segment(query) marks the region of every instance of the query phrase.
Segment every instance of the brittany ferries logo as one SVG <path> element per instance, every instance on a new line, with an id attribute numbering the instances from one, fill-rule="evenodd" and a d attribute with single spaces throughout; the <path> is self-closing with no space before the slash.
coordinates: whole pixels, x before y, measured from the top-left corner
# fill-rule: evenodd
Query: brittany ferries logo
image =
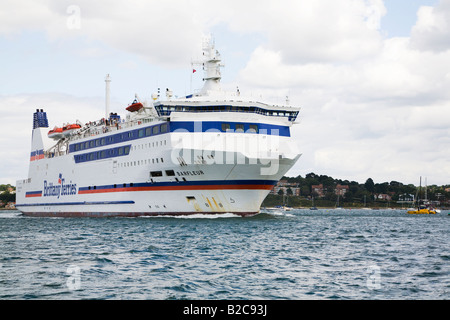
<path id="1" fill-rule="evenodd" d="M 72 180 L 68 183 L 66 183 L 64 178 L 63 178 L 61 172 L 59 175 L 58 182 L 54 185 L 53 182 L 47 182 L 47 180 L 44 180 L 44 191 L 43 195 L 44 197 L 49 196 L 55 196 L 58 198 L 61 196 L 71 195 L 75 195 L 77 192 L 77 185 L 72 183 Z"/>

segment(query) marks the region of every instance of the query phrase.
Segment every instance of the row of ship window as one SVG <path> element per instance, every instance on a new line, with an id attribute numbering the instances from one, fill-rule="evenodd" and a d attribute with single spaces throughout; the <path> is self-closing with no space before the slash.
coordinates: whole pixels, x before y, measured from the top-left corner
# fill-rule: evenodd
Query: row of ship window
<path id="1" fill-rule="evenodd" d="M 241 106 L 221 105 L 217 106 L 213 105 L 209 106 L 174 106 L 160 105 L 155 107 L 157 111 L 160 116 L 170 116 L 171 112 L 228 112 L 249 113 L 262 114 L 260 115 L 272 116 L 287 117 L 291 121 L 295 121 L 298 115 L 299 111 L 275 110 L 268 110 L 263 108 L 252 106 Z"/>
<path id="2" fill-rule="evenodd" d="M 68 147 L 70 152 L 76 152 L 89 149 L 136 139 L 167 133 L 169 129 L 167 122 L 162 124 L 134 130 L 109 136 L 78 143 L 72 144 Z M 96 151 L 80 154 L 74 156 L 76 163 L 84 162 L 123 156 L 128 155 L 130 151 L 130 146 L 123 146 Z M 258 124 L 229 123 L 217 123 L 204 125 L 204 130 L 209 130 L 215 127 L 223 132 L 233 131 L 235 132 L 260 133 Z M 178 126 L 183 127 L 183 123 L 174 123 L 174 129 L 177 129 Z M 164 145 L 166 145 L 166 140 L 164 140 Z M 157 141 L 155 145 L 159 145 Z M 162 146 L 162 141 L 159 142 Z M 155 142 L 153 142 L 154 147 Z M 146 146 L 145 144 L 141 146 Z"/>
<path id="3" fill-rule="evenodd" d="M 149 174 L 151 183 L 155 182 L 150 178 L 156 177 L 160 177 L 164 176 L 163 171 L 152 171 Z M 124 183 L 122 185 L 118 184 L 120 185 L 115 184 L 114 183 L 113 188 L 118 188 L 122 187 L 124 188 L 128 187 L 132 187 L 135 185 L 132 183 L 128 183 L 130 184 Z M 165 175 L 170 177 L 175 176 L 175 174 L 174 170 L 165 170 Z M 87 190 L 96 190 L 97 188 L 97 186 L 88 186 Z M 186 182 L 187 181 L 185 177 L 182 177 L 181 179 Z M 181 180 L 177 178 L 174 179 L 178 182 L 182 181 Z"/>
<path id="4" fill-rule="evenodd" d="M 81 154 L 75 155 L 74 158 L 76 163 L 105 159 L 129 155 L 131 149 L 131 145 L 124 146 L 118 147 L 97 151 Z M 159 146 L 166 145 L 166 140 L 159 140 L 161 141 L 156 141 L 146 144 L 142 144 L 134 146 L 134 150 L 139 149 L 143 149 L 148 147 L 152 147 Z M 158 164 L 158 158 L 152 159 L 155 164 L 155 159 Z M 122 164 L 121 162 L 120 166 L 127 166 Z M 161 163 L 163 160 L 161 157 Z M 150 164 L 150 158 L 149 161 Z"/>
<path id="5" fill-rule="evenodd" d="M 151 159 L 148 159 L 148 161 L 147 163 L 147 159 L 143 160 L 132 161 L 120 163 L 119 166 L 120 167 L 128 167 L 133 166 L 144 165 L 152 163 L 153 164 L 157 163 L 157 164 L 161 162 L 162 163 L 164 163 L 164 159 L 162 158 L 155 158 Z"/>
<path id="6" fill-rule="evenodd" d="M 131 146 L 127 145 L 128 146 L 124 146 L 113 148 L 107 149 L 99 151 L 91 152 L 83 154 L 75 155 L 74 157 L 75 163 L 79 163 L 83 162 L 99 160 L 104 159 L 129 155 Z"/>
<path id="7" fill-rule="evenodd" d="M 71 144 L 69 147 L 69 152 L 76 152 L 99 147 L 137 139 L 162 134 L 169 132 L 169 128 L 168 123 L 161 124 L 139 129 L 129 131 L 87 141 Z M 252 133 L 259 133 L 259 128 L 258 124 L 248 124 L 244 125 L 243 123 L 214 123 L 212 124 L 204 123 L 203 130 L 207 130 L 215 128 L 224 132 L 230 131 Z M 185 124 L 174 122 L 174 129 L 183 129 Z"/>
<path id="8" fill-rule="evenodd" d="M 84 142 L 72 144 L 69 147 L 69 152 L 75 152 L 108 145 L 132 140 L 165 133 L 168 132 L 168 123 L 157 125 L 145 128 L 138 129 L 116 134 L 106 137 L 91 140 Z"/>

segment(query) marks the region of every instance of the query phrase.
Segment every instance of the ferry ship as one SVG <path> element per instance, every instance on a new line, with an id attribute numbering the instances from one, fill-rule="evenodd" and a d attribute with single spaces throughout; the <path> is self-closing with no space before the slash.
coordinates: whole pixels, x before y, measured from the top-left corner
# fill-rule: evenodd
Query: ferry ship
<path id="1" fill-rule="evenodd" d="M 158 93 L 153 94 L 150 101 L 140 101 L 137 97 L 127 108 L 125 118 L 109 111 L 109 87 L 111 79 L 106 76 L 106 105 L 105 118 L 84 124 L 74 123 L 50 130 L 47 114 L 43 109 L 37 109 L 33 116 L 32 140 L 28 178 L 17 181 L 16 206 L 24 215 L 60 217 L 95 217 L 176 215 L 233 213 L 242 216 L 251 216 L 259 213 L 261 203 L 280 178 L 294 165 L 301 155 L 291 135 L 290 128 L 295 124 L 300 108 L 270 104 L 243 98 L 239 92 L 228 93 L 221 90 L 221 58 L 212 40 L 203 42 L 203 58 L 200 62 L 204 71 L 203 88 L 196 93 L 181 98 L 175 97 L 170 89 L 166 89 L 166 100 Z"/>

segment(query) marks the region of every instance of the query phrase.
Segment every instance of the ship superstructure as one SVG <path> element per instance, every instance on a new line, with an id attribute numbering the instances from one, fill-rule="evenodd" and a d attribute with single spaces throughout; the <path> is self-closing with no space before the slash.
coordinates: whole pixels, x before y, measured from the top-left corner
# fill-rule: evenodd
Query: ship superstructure
<path id="1" fill-rule="evenodd" d="M 35 110 L 33 122 L 32 146 L 28 178 L 17 182 L 16 207 L 26 215 L 41 216 L 126 216 L 208 214 L 233 213 L 244 216 L 257 214 L 263 200 L 276 183 L 294 164 L 300 156 L 291 138 L 290 129 L 296 120 L 299 109 L 288 106 L 278 106 L 242 98 L 238 92 L 230 94 L 222 91 L 220 87 L 220 56 L 212 42 L 205 42 L 204 47 L 204 57 L 205 85 L 199 93 L 175 99 L 170 89 L 166 89 L 166 100 L 161 100 L 158 93 L 154 95 L 152 101 L 142 103 L 137 97 L 127 109 L 125 120 L 115 113 L 109 113 L 109 76 L 107 76 L 106 118 L 85 124 L 76 123 L 50 130 L 46 113 L 41 109 Z"/>

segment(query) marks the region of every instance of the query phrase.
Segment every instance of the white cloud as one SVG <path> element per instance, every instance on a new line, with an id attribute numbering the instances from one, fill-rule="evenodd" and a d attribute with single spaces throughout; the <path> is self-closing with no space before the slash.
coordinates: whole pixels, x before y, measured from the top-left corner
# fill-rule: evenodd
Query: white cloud
<path id="1" fill-rule="evenodd" d="M 450 158 L 448 120 L 450 116 L 450 51 L 418 50 L 414 37 L 410 38 L 383 38 L 375 20 L 384 13 L 382 3 L 358 1 L 339 7 L 330 7 L 337 17 L 348 17 L 346 26 L 339 25 L 339 20 L 318 9 L 326 2 L 310 3 L 310 16 L 328 17 L 331 25 L 337 30 L 330 30 L 329 24 L 307 21 L 309 35 L 305 36 L 301 29 L 296 29 L 300 23 L 293 19 L 285 19 L 283 27 L 273 27 L 267 44 L 256 48 L 245 68 L 241 70 L 240 79 L 244 86 L 252 90 L 263 90 L 267 95 L 287 87 L 291 95 L 291 102 L 302 106 L 300 127 L 292 129 L 304 154 L 294 172 L 302 174 L 312 171 L 323 174 L 335 173 L 343 178 L 353 178 L 363 182 L 370 176 L 378 181 L 383 179 L 415 183 L 419 175 L 427 175 L 437 183 L 447 183 L 450 175 L 450 164 L 444 160 Z M 375 17 L 364 20 L 363 12 L 379 8 Z M 299 30 L 300 35 L 286 36 L 284 30 Z M 334 46 L 342 36 L 349 46 Z M 438 7 L 442 16 L 444 1 Z M 421 45 L 434 46 L 435 42 Z M 303 167 L 305 171 L 298 170 Z"/>
<path id="2" fill-rule="evenodd" d="M 440 0 L 438 4 L 434 7 L 427 6 L 423 6 L 418 10 L 417 17 L 417 21 L 415 25 L 412 29 L 412 42 L 415 48 L 422 50 L 428 50 L 437 52 L 450 50 L 450 0 Z"/>
<path id="3" fill-rule="evenodd" d="M 24 30 L 42 29 L 46 27 L 48 22 L 52 19 L 53 15 L 48 5 L 48 1 L 38 1 L 16 0 L 2 0 L 0 14 L 0 35 L 13 36 L 18 34 Z"/>
<path id="4" fill-rule="evenodd" d="M 115 49 L 140 55 L 152 62 L 169 66 L 189 63 L 192 56 L 201 50 L 201 44 L 199 40 L 204 32 L 202 23 L 197 19 L 196 5 L 191 5 L 189 1 L 144 1 L 140 0 L 120 1 L 108 1 L 104 0 L 94 1 L 81 0 L 77 2 L 56 0 L 39 0 L 33 1 L 15 0 L 2 3 L 2 9 L 0 13 L 0 35 L 12 36 L 28 30 L 45 31 L 49 39 L 54 42 L 66 42 L 78 37 L 87 39 L 93 42 L 99 41 L 106 44 Z M 95 52 L 96 48 L 90 48 L 91 52 Z"/>
<path id="5" fill-rule="evenodd" d="M 300 115 L 302 123 L 292 130 L 304 154 L 293 172 L 303 175 L 311 171 L 364 182 L 370 176 L 378 182 L 383 179 L 416 184 L 418 175 L 428 175 L 430 183 L 447 183 L 450 172 L 448 161 L 450 157 L 448 121 L 450 114 L 450 0 L 442 0 L 434 7 L 423 7 L 418 11 L 416 24 L 411 32 L 411 37 L 399 38 L 386 38 L 380 28 L 380 20 L 387 11 L 382 0 L 316 0 L 312 1 L 280 0 L 243 1 L 233 0 L 213 2 L 205 0 L 179 1 L 107 1 L 15 0 L 2 2 L 0 17 L 0 35 L 14 36 L 25 30 L 45 31 L 50 41 L 63 44 L 82 37 L 88 46 L 75 50 L 80 57 L 100 57 L 106 55 L 108 49 L 136 54 L 155 64 L 166 66 L 186 66 L 200 51 L 200 37 L 216 25 L 224 25 L 234 34 L 256 34 L 264 39 L 253 52 L 235 83 L 224 83 L 225 88 L 239 86 L 244 95 L 246 90 L 283 101 L 288 93 L 292 104 L 303 106 Z M 89 109 L 93 105 L 99 105 L 98 118 L 102 117 L 103 101 L 84 100 L 76 97 L 49 94 L 45 97 L 40 95 L 27 95 L 21 100 L 16 96 L 0 96 L 0 109 L 24 110 L 22 114 L 8 122 L 29 127 L 34 106 L 53 110 L 48 120 L 67 121 L 75 119 L 81 114 L 90 114 L 90 121 L 95 114 Z M 21 161 L 28 156 L 29 136 L 20 132 L 18 136 L 27 146 L 16 150 L 10 140 L 0 141 L 20 153 L 6 161 Z M 63 103 L 73 112 L 65 118 L 54 110 Z M 132 58 L 127 58 L 120 67 L 131 68 L 135 66 Z M 80 11 L 67 11 L 71 5 L 79 6 Z M 2 133 L 15 129 L 6 124 Z M 221 41 L 219 34 L 215 39 L 219 50 Z M 69 24 L 78 15 L 79 23 Z"/>

